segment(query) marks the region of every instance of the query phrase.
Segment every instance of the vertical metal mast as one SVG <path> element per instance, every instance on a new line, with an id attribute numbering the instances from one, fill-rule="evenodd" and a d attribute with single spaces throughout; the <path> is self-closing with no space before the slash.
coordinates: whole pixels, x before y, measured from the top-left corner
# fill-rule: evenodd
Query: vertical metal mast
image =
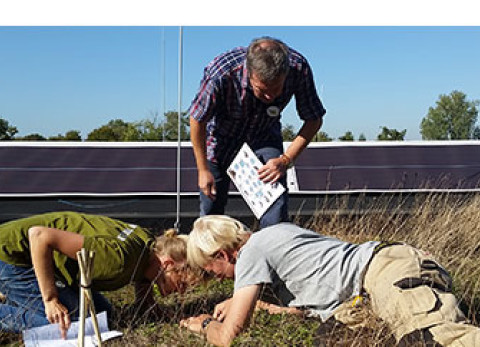
<path id="1" fill-rule="evenodd" d="M 177 202 L 176 210 L 177 214 L 176 217 L 176 221 L 174 227 L 178 233 L 180 226 L 180 195 L 181 187 L 180 183 L 181 175 L 181 167 L 180 163 L 181 155 L 181 112 L 182 90 L 182 71 L 183 63 L 182 59 L 183 37 L 183 29 L 180 25 L 179 32 L 179 38 L 178 77 L 178 108 L 177 115 L 178 119 L 177 136 L 178 141 L 177 146 L 177 197 L 176 204 Z"/>
<path id="2" fill-rule="evenodd" d="M 166 99 L 165 95 L 166 95 L 166 55 L 165 34 L 165 27 L 163 27 L 162 30 L 162 112 L 160 120 L 161 120 L 162 124 L 162 141 L 165 141 L 165 118 L 166 104 L 165 106 Z"/>

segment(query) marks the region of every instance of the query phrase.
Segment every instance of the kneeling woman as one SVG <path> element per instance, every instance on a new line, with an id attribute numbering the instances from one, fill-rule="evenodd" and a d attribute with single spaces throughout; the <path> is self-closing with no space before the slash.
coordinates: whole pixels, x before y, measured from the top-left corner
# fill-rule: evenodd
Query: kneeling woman
<path id="1" fill-rule="evenodd" d="M 95 252 L 95 259 L 91 278 L 93 299 L 97 312 L 106 311 L 110 314 L 111 306 L 107 299 L 101 295 L 98 291 L 113 291 L 131 283 L 135 284 L 135 304 L 150 305 L 154 303 L 151 286 L 156 283 L 163 296 L 175 291 L 182 291 L 187 283 L 187 279 L 194 280 L 185 265 L 187 236 L 175 234 L 174 230 L 169 230 L 162 236 L 156 238 L 148 231 L 135 225 L 102 216 L 68 212 L 54 212 L 8 222 L 0 225 L 0 292 L 6 296 L 5 302 L 0 305 L 0 330 L 18 332 L 26 328 L 59 322 L 61 333 L 65 337 L 72 319 L 78 319 L 79 291 L 79 269 L 75 254 L 83 248 Z"/>

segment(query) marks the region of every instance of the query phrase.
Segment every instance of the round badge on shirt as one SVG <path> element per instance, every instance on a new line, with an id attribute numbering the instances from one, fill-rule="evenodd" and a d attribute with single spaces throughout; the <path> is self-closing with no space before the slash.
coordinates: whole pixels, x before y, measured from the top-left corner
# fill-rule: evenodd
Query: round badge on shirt
<path id="1" fill-rule="evenodd" d="M 280 111 L 279 107 L 275 106 L 269 106 L 266 111 L 268 115 L 268 116 L 273 117 L 278 117 L 280 113 Z"/>

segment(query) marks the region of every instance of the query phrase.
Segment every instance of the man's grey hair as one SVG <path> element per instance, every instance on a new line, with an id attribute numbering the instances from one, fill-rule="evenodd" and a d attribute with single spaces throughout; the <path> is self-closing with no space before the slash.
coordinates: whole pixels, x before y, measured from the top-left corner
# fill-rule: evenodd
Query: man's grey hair
<path id="1" fill-rule="evenodd" d="M 288 73 L 289 65 L 289 49 L 282 41 L 269 37 L 263 37 L 254 39 L 248 47 L 246 61 L 248 71 L 250 75 L 253 73 L 263 82 L 270 82 Z"/>

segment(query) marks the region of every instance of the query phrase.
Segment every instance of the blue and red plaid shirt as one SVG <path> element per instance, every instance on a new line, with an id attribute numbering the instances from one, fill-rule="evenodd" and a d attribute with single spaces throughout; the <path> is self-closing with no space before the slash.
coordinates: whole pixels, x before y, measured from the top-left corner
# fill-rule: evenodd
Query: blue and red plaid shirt
<path id="1" fill-rule="evenodd" d="M 246 48 L 238 47 L 215 58 L 204 70 L 204 76 L 201 82 L 199 90 L 189 109 L 189 115 L 199 122 L 207 122 L 207 159 L 225 166 L 230 163 L 244 142 L 248 143 L 254 149 L 258 148 L 265 144 L 275 144 L 281 148 L 282 144 L 281 127 L 280 119 L 282 110 L 286 107 L 293 95 L 295 96 L 297 113 L 302 120 L 310 120 L 321 119 L 326 112 L 317 94 L 311 69 L 306 59 L 293 49 L 289 49 L 289 57 L 290 69 L 286 78 L 282 94 L 270 104 L 266 104 L 255 97 L 249 81 L 246 65 Z"/>

